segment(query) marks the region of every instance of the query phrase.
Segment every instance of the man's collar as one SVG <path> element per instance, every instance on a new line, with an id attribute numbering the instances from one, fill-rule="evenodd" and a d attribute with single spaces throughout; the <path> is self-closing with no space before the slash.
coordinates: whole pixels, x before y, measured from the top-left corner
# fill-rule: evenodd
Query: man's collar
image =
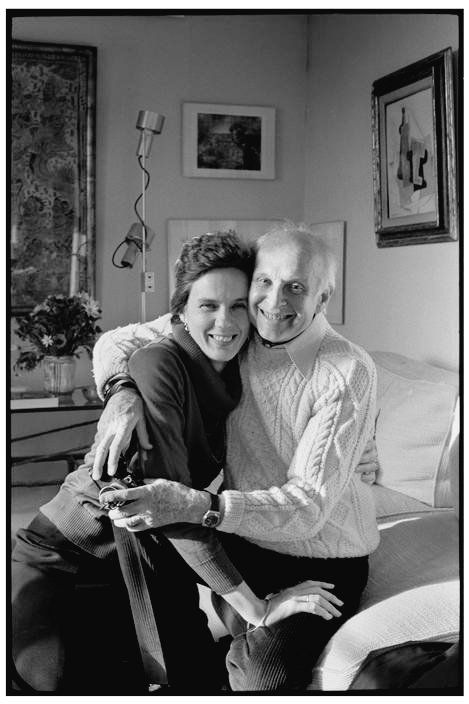
<path id="1" fill-rule="evenodd" d="M 305 378 L 309 378 L 312 372 L 317 353 L 327 328 L 328 324 L 326 319 L 323 313 L 319 313 L 314 318 L 309 327 L 299 335 L 283 345 L 272 345 L 270 349 L 285 349 L 291 360 Z M 267 344 L 258 336 L 264 346 L 269 347 L 268 342 Z"/>

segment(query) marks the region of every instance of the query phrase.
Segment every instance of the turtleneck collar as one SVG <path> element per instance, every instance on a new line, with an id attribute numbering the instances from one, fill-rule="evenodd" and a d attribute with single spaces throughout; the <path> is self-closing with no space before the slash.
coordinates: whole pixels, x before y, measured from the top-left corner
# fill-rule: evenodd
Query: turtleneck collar
<path id="1" fill-rule="evenodd" d="M 239 401 L 241 394 L 241 384 L 239 372 L 239 365 L 237 357 L 227 363 L 222 372 L 217 372 L 212 365 L 210 360 L 202 351 L 195 341 L 187 331 L 177 315 L 174 315 L 171 319 L 172 334 L 175 341 L 185 352 L 191 363 L 191 378 L 199 398 L 206 397 L 213 395 L 218 403 L 229 406 L 231 411 Z M 217 404 L 214 404 L 214 412 L 217 413 Z"/>

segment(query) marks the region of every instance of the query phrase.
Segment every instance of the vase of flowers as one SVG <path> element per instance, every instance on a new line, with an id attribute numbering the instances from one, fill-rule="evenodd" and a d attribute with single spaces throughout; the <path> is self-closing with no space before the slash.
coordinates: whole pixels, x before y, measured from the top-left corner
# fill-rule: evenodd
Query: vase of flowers
<path id="1" fill-rule="evenodd" d="M 69 394 L 73 391 L 76 361 L 81 351 L 85 350 L 90 358 L 96 338 L 101 331 L 96 321 L 102 316 L 99 304 L 86 293 L 84 292 L 68 297 L 60 294 L 49 296 L 29 314 L 15 318 L 18 325 L 15 331 L 20 340 L 28 341 L 28 349 L 23 349 L 19 346 L 20 354 L 14 366 L 15 371 L 20 370 L 29 371 L 42 363 L 44 372 L 44 386 L 46 391 L 55 394 Z"/>

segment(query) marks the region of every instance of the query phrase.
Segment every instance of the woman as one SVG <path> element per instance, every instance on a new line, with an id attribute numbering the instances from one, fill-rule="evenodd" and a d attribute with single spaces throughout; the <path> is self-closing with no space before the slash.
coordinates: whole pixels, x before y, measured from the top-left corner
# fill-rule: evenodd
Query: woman
<path id="1" fill-rule="evenodd" d="M 172 300 L 172 335 L 135 352 L 130 369 L 144 400 L 153 448 L 144 467 L 145 477 L 153 482 L 156 477 L 176 480 L 196 489 L 208 486 L 224 466 L 224 421 L 241 396 L 237 357 L 248 337 L 247 294 L 254 257 L 231 232 L 198 236 L 185 245 L 176 266 L 176 288 Z M 65 648 L 63 630 L 72 590 L 82 564 L 92 557 L 110 561 L 116 556 L 110 521 L 98 498 L 101 484 L 90 476 L 95 451 L 91 448 L 82 467 L 68 476 L 55 499 L 45 505 L 27 529 L 19 532 L 13 559 L 14 595 L 13 624 L 15 662 L 22 677 L 38 691 L 58 691 L 64 686 Z M 265 595 L 254 594 L 226 554 L 214 531 L 189 524 L 177 524 L 158 530 L 152 544 L 152 558 L 159 572 L 149 585 L 156 608 L 155 616 L 163 647 L 170 683 L 192 692 L 208 691 L 214 667 L 213 643 L 204 617 L 198 608 L 197 579 L 208 585 L 254 627 L 271 624 L 287 615 L 307 610 L 329 620 L 339 615 L 340 602 L 329 590 L 332 584 L 308 582 L 265 600 Z M 43 647 L 43 633 L 47 632 L 48 648 Z M 31 600 L 31 587 L 34 583 L 34 607 Z M 132 527 L 138 531 L 139 518 Z"/>

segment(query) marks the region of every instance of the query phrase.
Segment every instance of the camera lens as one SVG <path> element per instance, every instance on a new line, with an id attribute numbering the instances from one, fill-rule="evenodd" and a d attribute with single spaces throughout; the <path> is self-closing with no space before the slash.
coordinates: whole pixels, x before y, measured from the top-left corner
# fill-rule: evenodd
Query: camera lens
<path id="1" fill-rule="evenodd" d="M 123 500 L 114 500 L 106 499 L 106 494 L 112 491 L 125 489 L 126 487 L 117 481 L 113 481 L 104 487 L 100 490 L 98 495 L 101 506 L 107 510 L 118 508 L 126 504 L 127 502 Z"/>

